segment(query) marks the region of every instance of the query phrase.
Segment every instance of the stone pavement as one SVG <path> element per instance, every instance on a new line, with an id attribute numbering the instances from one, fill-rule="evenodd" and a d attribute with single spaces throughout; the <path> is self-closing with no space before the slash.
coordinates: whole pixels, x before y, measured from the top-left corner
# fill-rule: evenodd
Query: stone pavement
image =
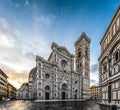
<path id="1" fill-rule="evenodd" d="M 95 101 L 68 101 L 54 102 L 56 101 L 52 102 L 38 102 L 28 101 L 18 100 L 14 100 L 16 101 L 0 102 L 0 110 L 111 110 L 108 108 L 102 107 L 98 105 Z"/>

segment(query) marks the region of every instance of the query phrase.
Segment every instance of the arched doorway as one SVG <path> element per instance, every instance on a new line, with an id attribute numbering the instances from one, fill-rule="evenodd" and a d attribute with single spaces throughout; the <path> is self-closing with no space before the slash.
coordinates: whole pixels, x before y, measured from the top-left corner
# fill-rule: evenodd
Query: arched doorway
<path id="1" fill-rule="evenodd" d="M 67 98 L 67 94 L 68 86 L 65 84 L 63 84 L 61 88 L 61 95 L 62 99 L 66 99 Z"/>
<path id="2" fill-rule="evenodd" d="M 75 99 L 77 99 L 77 90 L 75 90 Z"/>
<path id="3" fill-rule="evenodd" d="M 50 86 L 46 86 L 45 89 L 45 99 L 48 100 L 50 99 Z"/>

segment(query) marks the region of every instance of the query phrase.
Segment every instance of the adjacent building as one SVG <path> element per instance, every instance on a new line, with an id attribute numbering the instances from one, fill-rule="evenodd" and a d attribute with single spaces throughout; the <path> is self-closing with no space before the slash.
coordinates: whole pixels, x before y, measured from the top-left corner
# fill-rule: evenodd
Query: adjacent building
<path id="1" fill-rule="evenodd" d="M 102 103 L 109 104 L 120 104 L 120 5 L 116 12 L 107 29 L 100 43 L 101 47 L 101 54 L 99 58 L 99 80 L 100 92 L 100 96 Z"/>
<path id="2" fill-rule="evenodd" d="M 29 91 L 28 87 L 28 83 L 23 83 L 19 89 L 17 91 L 16 98 L 21 100 L 25 100 L 29 99 L 29 93 L 28 89 Z"/>
<path id="3" fill-rule="evenodd" d="M 8 81 L 7 80 L 8 76 L 0 69 L 0 100 L 5 100 L 7 97 L 7 85 Z"/>
<path id="4" fill-rule="evenodd" d="M 16 99 L 16 93 L 17 91 L 15 87 L 8 82 L 7 86 L 8 94 L 8 98 L 11 99 Z"/>
<path id="5" fill-rule="evenodd" d="M 57 99 L 80 99 L 84 98 L 85 99 L 89 99 L 90 97 L 90 52 L 90 40 L 86 34 L 84 33 L 83 32 L 79 39 L 75 42 L 75 56 L 69 52 L 66 48 L 67 47 L 60 46 L 54 42 L 52 43 L 51 47 L 52 51 L 47 61 L 43 57 L 39 56 L 36 56 L 36 67 L 32 69 L 29 75 L 29 99 L 43 100 L 48 99 L 46 100 L 52 99 L 50 100 Z M 76 65 L 76 71 L 73 66 Z M 76 59 L 75 62 L 75 64 L 74 63 L 74 59 Z"/>
<path id="6" fill-rule="evenodd" d="M 93 99 L 99 99 L 99 86 L 94 85 L 90 87 L 90 98 Z"/>

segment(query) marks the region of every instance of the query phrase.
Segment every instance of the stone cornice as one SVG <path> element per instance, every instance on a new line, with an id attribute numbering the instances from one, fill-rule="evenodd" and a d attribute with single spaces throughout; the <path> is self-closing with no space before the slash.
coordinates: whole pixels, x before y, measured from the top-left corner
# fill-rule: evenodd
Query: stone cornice
<path id="1" fill-rule="evenodd" d="M 100 42 L 100 44 L 101 44 L 106 35 L 110 28 L 114 20 L 120 9 L 120 5 L 119 5 L 117 10 L 114 15 L 106 31 L 103 37 Z"/>

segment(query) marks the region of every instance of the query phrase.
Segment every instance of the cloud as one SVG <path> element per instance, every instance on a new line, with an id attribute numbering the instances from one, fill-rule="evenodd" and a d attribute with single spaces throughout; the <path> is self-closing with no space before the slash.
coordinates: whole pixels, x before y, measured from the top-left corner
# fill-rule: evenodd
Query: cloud
<path id="1" fill-rule="evenodd" d="M 29 6 L 30 5 L 28 0 L 25 0 L 25 6 Z"/>
<path id="2" fill-rule="evenodd" d="M 49 57 L 50 49 L 50 44 L 45 40 L 43 36 L 35 37 L 35 39 L 31 39 L 26 41 L 23 39 L 22 38 L 20 32 L 16 29 L 4 18 L 0 18 L 0 42 L 1 40 L 0 46 L 1 54 L 0 54 L 0 68 L 3 68 L 6 74 L 9 74 L 9 81 L 14 84 L 19 85 L 19 86 L 15 86 L 18 88 L 21 84 L 27 81 L 28 79 L 28 74 L 30 70 L 34 67 L 36 62 L 35 61 L 35 56 L 38 55 L 39 55 L 45 58 L 45 59 Z M 91 67 L 91 71 L 90 75 L 91 79 L 91 85 L 96 84 L 98 84 L 98 64 L 93 64 Z M 44 22 L 44 18 L 47 19 L 49 19 L 49 17 L 47 18 L 44 17 L 40 19 L 38 19 L 38 22 Z M 45 23 L 51 23 L 51 21 L 47 20 L 50 21 Z M 1 65 L 5 65 L 3 66 L 1 66 Z M 6 65 L 6 69 L 5 67 Z"/>
<path id="3" fill-rule="evenodd" d="M 43 25 L 49 27 L 54 19 L 55 19 L 55 16 L 51 15 L 47 15 L 49 16 L 36 16 L 34 19 L 34 20 L 43 26 Z"/>
<path id="4" fill-rule="evenodd" d="M 30 1 L 28 0 L 8 0 L 8 3 L 11 5 L 16 6 L 14 7 L 19 8 L 21 6 L 27 6 L 25 7 L 30 6 Z"/>
<path id="5" fill-rule="evenodd" d="M 97 72 L 98 70 L 98 63 L 96 64 L 91 65 L 91 73 Z"/>
<path id="6" fill-rule="evenodd" d="M 16 68 L 16 70 L 21 70 L 22 67 L 25 67 L 22 69 L 26 68 L 27 70 L 33 65 L 32 62 L 34 61 L 30 61 L 30 60 L 29 56 L 24 57 L 26 56 L 24 55 L 27 53 L 24 53 L 25 49 L 23 47 L 24 42 L 20 39 L 18 30 L 14 29 L 7 21 L 6 19 L 2 18 L 0 18 L 0 36 L 1 40 L 0 47 L 1 52 L 0 57 L 0 63 L 2 63 L 8 65 L 13 68 Z M 31 60 L 33 60 L 35 56 L 33 56 Z M 29 67 L 28 65 L 29 63 Z"/>
<path id="7" fill-rule="evenodd" d="M 4 70 L 7 75 L 8 73 L 9 79 L 9 81 L 14 84 L 16 84 L 17 89 L 20 85 L 28 80 L 28 74 L 30 70 L 34 67 L 36 62 L 35 61 L 35 56 L 37 55 L 44 56 L 44 58 L 47 58 L 49 54 L 50 50 L 50 48 L 48 48 L 48 44 L 46 40 L 44 40 L 44 38 L 39 36 L 35 39 L 29 40 L 22 39 L 20 32 L 16 29 L 4 18 L 0 18 L 0 42 L 1 40 L 0 47 L 1 52 L 0 57 L 0 68 Z"/>
<path id="8" fill-rule="evenodd" d="M 91 85 L 98 85 L 98 81 L 93 79 L 90 80 Z"/>
<path id="9" fill-rule="evenodd" d="M 99 67 L 98 69 L 98 63 L 91 65 L 90 77 L 91 81 L 90 79 L 90 85 L 98 85 L 98 81 L 99 79 L 98 74 L 99 76 L 98 71 Z"/>
<path id="10" fill-rule="evenodd" d="M 17 90 L 21 85 L 22 83 L 27 82 L 28 82 L 28 71 L 18 72 L 17 72 L 13 69 L 10 67 L 3 64 L 0 64 L 0 67 L 4 73 L 8 76 L 8 80 L 13 86 L 17 87 Z"/>
<path id="11" fill-rule="evenodd" d="M 13 44 L 14 46 L 16 42 L 19 42 L 19 40 L 17 36 L 18 32 L 18 31 L 12 28 L 10 24 L 5 20 L 7 19 L 1 18 L 0 19 L 0 39 L 2 43 L 0 43 L 0 47 L 1 46 L 13 47 Z"/>

